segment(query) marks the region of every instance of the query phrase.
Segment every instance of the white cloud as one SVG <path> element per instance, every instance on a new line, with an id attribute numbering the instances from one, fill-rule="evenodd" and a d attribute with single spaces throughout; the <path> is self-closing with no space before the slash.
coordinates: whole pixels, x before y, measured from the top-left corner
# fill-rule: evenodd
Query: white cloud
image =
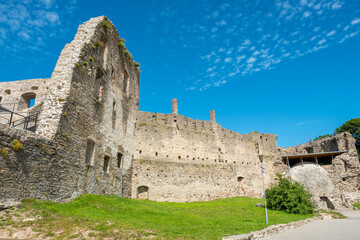
<path id="1" fill-rule="evenodd" d="M 62 18 L 64 19 L 70 17 L 70 10 L 75 8 L 76 4 L 76 0 L 71 0 L 67 1 L 66 7 L 59 7 L 58 4 L 59 0 L 40 0 L 36 1 L 30 0 L 14 0 L 6 2 L 8 4 L 0 4 L 0 18 L 2 33 L 1 35 L 7 37 L 2 39 L 4 44 L 8 46 L 7 54 L 13 55 L 20 58 L 18 54 L 14 55 L 13 52 L 18 52 L 24 50 L 40 51 L 40 46 L 45 46 L 50 43 L 52 39 L 61 36 L 66 30 L 69 25 L 62 25 L 60 29 L 59 26 Z M 6 57 L 6 54 L 2 54 L 1 57 Z M 31 46 L 29 46 L 29 41 L 31 41 Z"/>
<path id="2" fill-rule="evenodd" d="M 318 41 L 318 45 L 321 45 L 326 42 L 326 39 L 321 39 L 323 40 Z"/>
<path id="3" fill-rule="evenodd" d="M 360 18 L 356 18 L 350 22 L 352 23 L 350 24 L 354 25 L 360 23 Z"/>
<path id="4" fill-rule="evenodd" d="M 247 63 L 252 63 L 256 61 L 258 59 L 254 57 L 250 57 L 247 61 Z"/>
<path id="5" fill-rule="evenodd" d="M 333 30 L 329 32 L 325 35 L 329 37 L 335 35 L 336 31 L 337 30 Z"/>
<path id="6" fill-rule="evenodd" d="M 57 13 L 55 12 L 47 12 L 46 15 L 47 20 L 51 23 L 54 24 L 58 22 L 59 21 L 59 17 Z"/>
<path id="7" fill-rule="evenodd" d="M 249 39 L 245 39 L 243 43 L 241 44 L 244 45 L 250 45 L 251 44 L 251 40 Z"/>
<path id="8" fill-rule="evenodd" d="M 306 18 L 310 16 L 311 14 L 311 12 L 307 11 L 303 13 L 303 16 Z"/>

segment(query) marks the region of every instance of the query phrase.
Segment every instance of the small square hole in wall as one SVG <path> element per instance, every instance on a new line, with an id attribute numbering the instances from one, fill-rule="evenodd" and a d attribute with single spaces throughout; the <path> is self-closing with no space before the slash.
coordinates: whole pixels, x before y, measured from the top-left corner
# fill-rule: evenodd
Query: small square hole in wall
<path id="1" fill-rule="evenodd" d="M 243 181 L 244 177 L 239 176 L 238 178 L 237 176 L 237 181 L 239 182 Z"/>

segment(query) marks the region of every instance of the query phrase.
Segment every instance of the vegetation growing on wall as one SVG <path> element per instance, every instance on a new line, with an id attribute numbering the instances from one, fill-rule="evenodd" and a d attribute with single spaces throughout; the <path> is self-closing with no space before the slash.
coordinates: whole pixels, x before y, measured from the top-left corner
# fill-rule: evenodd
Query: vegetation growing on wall
<path id="1" fill-rule="evenodd" d="M 23 145 L 17 140 L 19 139 L 14 139 L 12 142 L 12 146 L 13 150 L 18 151 L 19 151 L 23 149 Z"/>
<path id="2" fill-rule="evenodd" d="M 336 133 L 348 132 L 352 134 L 356 141 L 355 145 L 358 152 L 359 158 L 360 160 L 360 118 L 354 118 L 356 119 L 351 119 L 347 121 L 342 125 L 335 130 L 335 134 Z"/>
<path id="3" fill-rule="evenodd" d="M 336 134 L 344 132 L 349 132 L 354 137 L 356 141 L 355 145 L 358 153 L 359 159 L 360 161 L 360 118 L 354 118 L 356 119 L 351 119 L 347 121 L 339 127 L 335 129 L 334 133 Z M 324 134 L 326 135 L 321 135 L 315 138 L 314 141 L 317 140 L 330 136 L 334 135 L 332 134 Z"/>
<path id="4" fill-rule="evenodd" d="M 7 158 L 8 154 L 8 152 L 6 148 L 2 148 L 1 152 L 1 156 L 4 158 Z"/>
<path id="5" fill-rule="evenodd" d="M 334 136 L 331 134 L 326 134 L 324 135 L 320 135 L 317 137 L 312 140 L 314 141 L 319 140 L 330 136 Z"/>
<path id="6" fill-rule="evenodd" d="M 314 212 L 314 204 L 311 200 L 312 195 L 305 190 L 304 186 L 299 183 L 295 181 L 292 185 L 289 180 L 285 178 L 282 178 L 280 174 L 278 174 L 278 183 L 274 185 L 269 189 L 266 190 L 266 194 L 267 202 L 269 208 L 275 210 L 284 211 L 288 213 L 301 214 L 309 214 Z"/>

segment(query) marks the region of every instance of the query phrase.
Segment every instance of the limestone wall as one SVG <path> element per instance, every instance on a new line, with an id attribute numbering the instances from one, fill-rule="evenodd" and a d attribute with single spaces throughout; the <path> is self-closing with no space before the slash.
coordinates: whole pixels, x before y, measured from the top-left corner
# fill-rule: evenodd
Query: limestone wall
<path id="1" fill-rule="evenodd" d="M 330 164 L 320 164 L 320 166 L 296 166 L 291 171 L 295 180 L 299 181 L 308 187 L 313 195 L 316 202 L 321 205 L 320 197 L 327 197 L 333 203 L 336 208 L 341 208 L 344 204 L 351 207 L 351 203 L 360 201 L 360 165 L 355 146 L 355 140 L 350 133 L 342 133 L 322 139 L 283 149 L 281 151 L 283 155 L 287 155 L 306 154 L 310 152 L 316 153 L 336 151 L 347 151 L 347 152 L 336 156 L 335 155 Z"/>
<path id="2" fill-rule="evenodd" d="M 138 112 L 136 123 L 133 168 L 133 180 L 132 197 L 148 198 L 152 200 L 165 201 L 195 201 L 237 196 L 251 196 L 258 197 L 262 195 L 262 185 L 260 163 L 258 155 L 265 154 L 265 168 L 266 176 L 265 181 L 267 186 L 275 180 L 276 165 L 283 165 L 280 160 L 276 144 L 276 136 L 272 134 L 260 134 L 255 132 L 243 135 L 223 128 L 218 124 L 207 121 L 194 120 L 177 114 L 166 114 L 143 112 Z"/>
<path id="3" fill-rule="evenodd" d="M 27 115 L 32 112 L 41 112 L 43 103 L 45 98 L 46 98 L 49 87 L 49 79 L 33 79 L 29 80 L 25 80 L 8 82 L 0 82 L 0 103 L 2 108 L 21 114 L 22 116 L 15 114 L 11 115 L 11 113 L 6 111 L 0 111 L 0 123 L 7 124 L 11 121 L 12 122 L 17 120 Z M 30 99 L 34 99 L 34 106 L 30 106 Z"/>
<path id="4" fill-rule="evenodd" d="M 131 56 L 124 47 L 119 47 L 120 38 L 115 28 L 105 16 L 92 19 L 80 26 L 75 38 L 62 52 L 51 78 L 47 83 L 49 87 L 43 99 L 42 109 L 36 134 L 31 136 L 30 140 L 21 140 L 27 137 L 28 131 L 16 131 L 16 138 L 24 142 L 24 147 L 28 145 L 25 152 L 10 154 L 6 161 L 15 162 L 24 162 L 23 167 L 16 172 L 18 178 L 24 180 L 18 181 L 8 175 L 1 181 L 0 191 L 10 192 L 7 189 L 21 189 L 4 195 L 3 198 L 11 197 L 18 200 L 27 197 L 41 198 L 45 190 L 31 186 L 38 183 L 42 186 L 60 185 L 65 190 L 61 192 L 54 190 L 51 199 L 55 200 L 64 201 L 85 193 L 122 195 L 130 197 L 131 183 L 131 168 L 134 138 L 134 129 L 139 99 L 139 72 Z M 31 174 L 42 169 L 41 161 L 42 157 L 37 139 L 43 139 L 45 145 L 57 152 L 49 160 L 52 173 L 47 181 L 45 174 L 40 177 Z M 6 149 L 14 137 L 12 131 L 2 126 L 0 133 L 5 136 L 9 135 L 3 144 Z M 10 164 L 5 164 L 1 170 L 7 174 L 13 171 Z M 22 188 L 32 188 L 32 191 L 22 192 Z"/>

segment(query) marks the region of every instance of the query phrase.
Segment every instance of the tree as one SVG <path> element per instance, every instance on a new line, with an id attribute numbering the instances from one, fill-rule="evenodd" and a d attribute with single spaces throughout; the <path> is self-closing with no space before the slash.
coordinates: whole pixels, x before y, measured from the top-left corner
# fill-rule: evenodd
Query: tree
<path id="1" fill-rule="evenodd" d="M 356 147 L 359 154 L 360 152 L 360 118 L 357 118 L 346 121 L 343 125 L 342 125 L 335 130 L 335 134 L 336 133 L 348 132 L 352 134 L 356 141 Z"/>

